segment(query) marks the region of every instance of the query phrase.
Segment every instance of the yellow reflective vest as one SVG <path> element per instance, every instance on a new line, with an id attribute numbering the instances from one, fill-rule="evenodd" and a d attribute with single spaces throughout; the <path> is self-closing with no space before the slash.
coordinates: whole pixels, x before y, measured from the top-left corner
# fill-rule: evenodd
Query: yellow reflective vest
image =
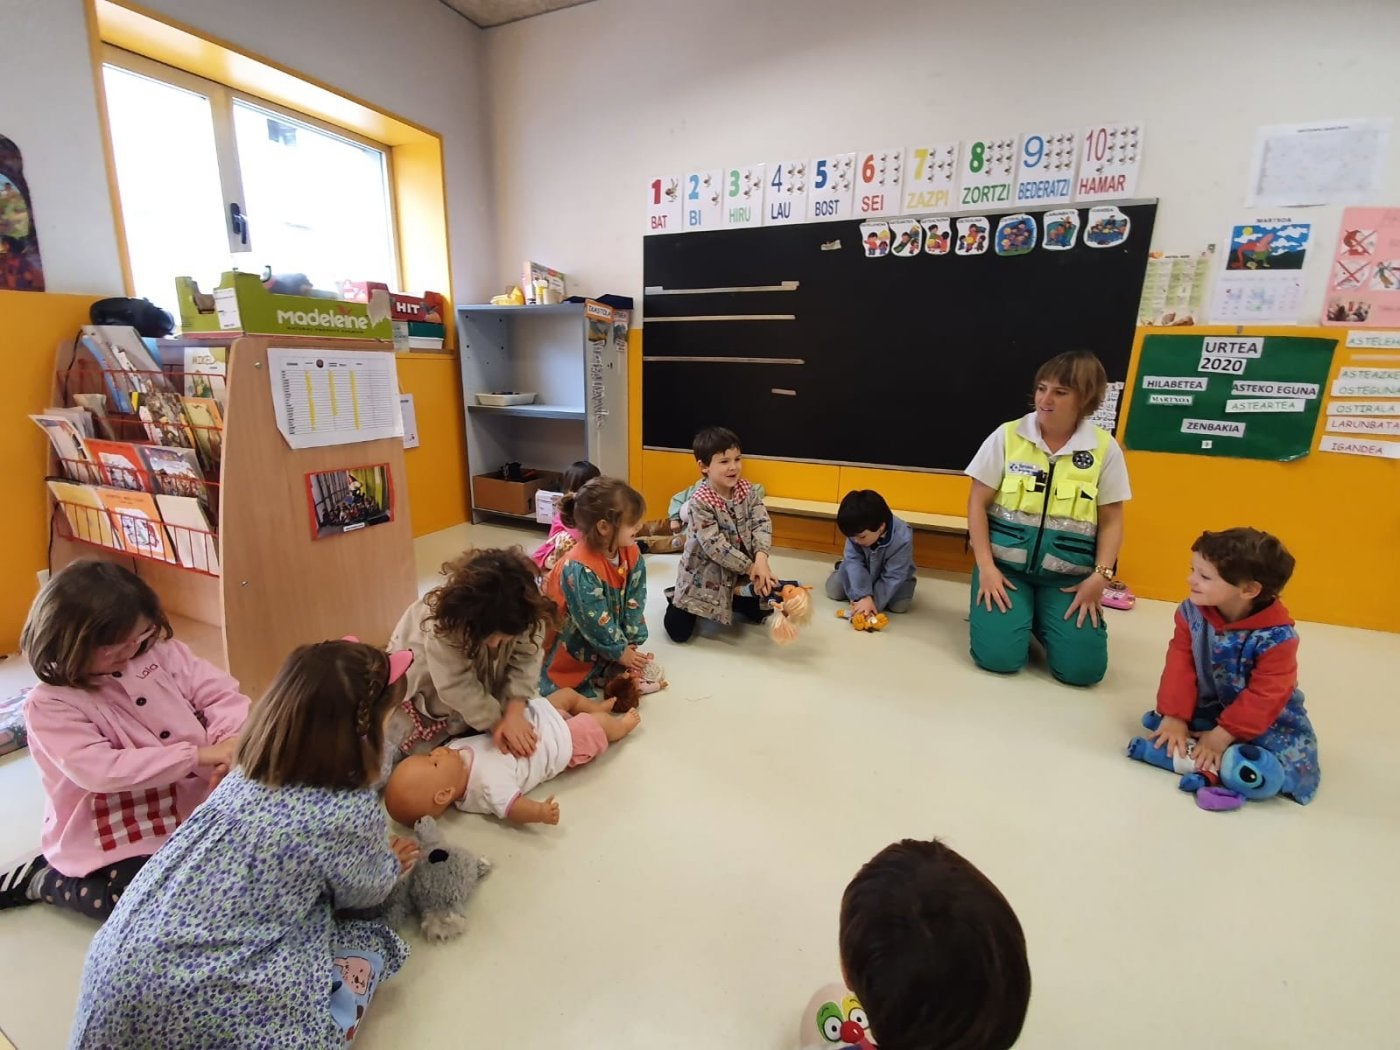
<path id="1" fill-rule="evenodd" d="M 1111 438 L 1107 432 L 1095 426 L 1095 450 L 1081 450 L 1057 456 L 1053 461 L 1037 444 L 1017 433 L 1018 420 L 1004 424 L 1005 464 L 1001 485 L 988 511 L 990 540 L 994 560 L 1023 573 L 1086 576 L 1095 564 L 1098 509 L 1098 484 Z"/>

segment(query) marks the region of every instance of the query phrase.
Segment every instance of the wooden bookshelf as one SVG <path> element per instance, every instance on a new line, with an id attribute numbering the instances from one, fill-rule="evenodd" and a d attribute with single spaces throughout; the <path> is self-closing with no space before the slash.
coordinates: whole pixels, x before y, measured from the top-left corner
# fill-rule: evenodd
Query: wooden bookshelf
<path id="1" fill-rule="evenodd" d="M 397 438 L 298 450 L 290 448 L 276 426 L 267 359 L 269 346 L 392 353 L 392 346 L 378 342 L 239 335 L 228 340 L 222 459 L 219 484 L 218 554 L 221 571 L 217 576 L 67 538 L 54 528 L 50 568 L 55 572 L 78 558 L 101 557 L 127 564 L 152 586 L 176 621 L 177 635 L 199 654 L 230 671 L 250 696 L 261 696 L 288 654 L 296 645 L 353 634 L 369 644 L 384 645 L 403 610 L 418 597 L 402 440 Z M 393 521 L 317 541 L 312 536 L 306 474 L 388 463 Z M 66 378 L 69 392 L 104 392 L 100 373 L 71 367 L 86 350 L 65 341 L 58 350 L 54 404 L 61 404 Z M 199 339 L 187 343 L 208 345 L 212 340 Z"/>

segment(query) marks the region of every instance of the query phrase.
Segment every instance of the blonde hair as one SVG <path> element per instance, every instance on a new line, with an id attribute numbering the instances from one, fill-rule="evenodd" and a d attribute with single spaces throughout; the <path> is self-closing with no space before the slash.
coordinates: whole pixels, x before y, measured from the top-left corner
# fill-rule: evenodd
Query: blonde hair
<path id="1" fill-rule="evenodd" d="M 254 706 L 239 742 L 238 762 L 247 778 L 273 787 L 294 784 L 337 789 L 359 789 L 373 782 L 379 774 L 382 760 L 385 719 L 406 695 L 406 676 L 389 685 L 389 657 L 384 651 L 363 643 L 342 640 L 303 645 L 292 652 L 263 698 Z"/>
<path id="2" fill-rule="evenodd" d="M 1041 365 L 1035 376 L 1033 390 L 1043 382 L 1049 382 L 1069 388 L 1079 397 L 1079 420 L 1092 416 L 1102 402 L 1107 386 L 1107 376 L 1101 361 L 1090 351 L 1072 351 L 1060 354 Z"/>
<path id="3" fill-rule="evenodd" d="M 614 542 L 618 529 L 641 521 L 645 513 L 645 501 L 639 492 L 620 479 L 600 476 L 588 482 L 575 493 L 566 494 L 559 502 L 560 519 L 565 525 L 578 529 L 590 546 L 602 550 L 609 549 L 599 530 L 599 526 L 605 522 L 611 527 Z"/>
<path id="4" fill-rule="evenodd" d="M 82 688 L 90 687 L 88 669 L 98 648 L 118 644 L 128 639 L 143 617 L 156 628 L 134 655 L 145 653 L 155 642 L 173 637 L 173 631 L 154 591 L 132 571 L 114 562 L 87 559 L 73 562 L 50 579 L 33 602 L 20 637 L 21 650 L 39 680 L 49 685 Z"/>

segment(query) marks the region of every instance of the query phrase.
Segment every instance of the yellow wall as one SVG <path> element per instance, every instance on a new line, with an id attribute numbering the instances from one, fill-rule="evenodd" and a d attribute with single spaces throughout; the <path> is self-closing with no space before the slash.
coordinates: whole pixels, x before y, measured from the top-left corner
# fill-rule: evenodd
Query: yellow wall
<path id="1" fill-rule="evenodd" d="M 469 515 L 468 479 L 460 374 L 456 355 L 418 354 L 397 355 L 399 387 L 402 393 L 413 394 L 421 447 L 405 450 L 405 458 L 413 536 L 417 537 L 465 522 Z"/>
<path id="2" fill-rule="evenodd" d="M 88 309 L 95 296 L 67 295 L 0 290 L 0 353 L 4 360 L 5 381 L 0 382 L 0 463 L 6 467 L 5 513 L 0 514 L 0 548 L 5 566 L 0 601 L 0 652 L 15 652 L 23 622 L 37 586 L 36 573 L 47 566 L 46 474 L 48 441 L 43 432 L 24 417 L 51 404 L 56 352 L 61 341 L 71 340 L 88 318 Z"/>
<path id="3" fill-rule="evenodd" d="M 1400 632 L 1400 462 L 1315 452 L 1292 464 L 1129 451 L 1125 456 L 1135 496 L 1126 507 L 1126 537 L 1119 568 L 1121 577 L 1142 597 L 1174 601 L 1183 598 L 1190 544 L 1202 530 L 1247 524 L 1278 534 L 1287 544 L 1299 563 L 1285 596 L 1290 612 L 1299 619 Z M 747 459 L 744 474 L 778 496 L 837 502 L 851 488 L 875 488 L 897 509 L 965 515 L 969 483 L 964 476 Z M 634 330 L 630 358 L 631 479 L 658 517 L 672 494 L 697 478 L 695 463 L 689 454 L 641 450 L 641 332 Z M 842 543 L 833 523 L 776 515 L 775 538 L 781 546 L 836 553 Z M 923 566 L 970 570 L 970 561 L 957 538 L 916 532 L 916 561 Z M 1249 334 L 1346 337 L 1336 329 L 1289 327 L 1245 330 Z M 1236 334 L 1236 328 L 1173 329 L 1173 334 Z M 1143 330 L 1133 348 L 1128 390 L 1136 373 Z M 1351 353 L 1339 344 L 1331 376 Z"/>

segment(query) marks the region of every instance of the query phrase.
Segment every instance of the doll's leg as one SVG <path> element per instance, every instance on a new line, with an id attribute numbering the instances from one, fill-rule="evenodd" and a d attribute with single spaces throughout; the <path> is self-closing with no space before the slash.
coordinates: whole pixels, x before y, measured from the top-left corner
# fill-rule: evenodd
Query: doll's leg
<path id="1" fill-rule="evenodd" d="M 613 706 L 615 700 L 597 701 L 591 700 L 572 688 L 562 687 L 547 697 L 552 706 L 564 714 L 572 715 L 587 712 L 608 712 Z"/>

